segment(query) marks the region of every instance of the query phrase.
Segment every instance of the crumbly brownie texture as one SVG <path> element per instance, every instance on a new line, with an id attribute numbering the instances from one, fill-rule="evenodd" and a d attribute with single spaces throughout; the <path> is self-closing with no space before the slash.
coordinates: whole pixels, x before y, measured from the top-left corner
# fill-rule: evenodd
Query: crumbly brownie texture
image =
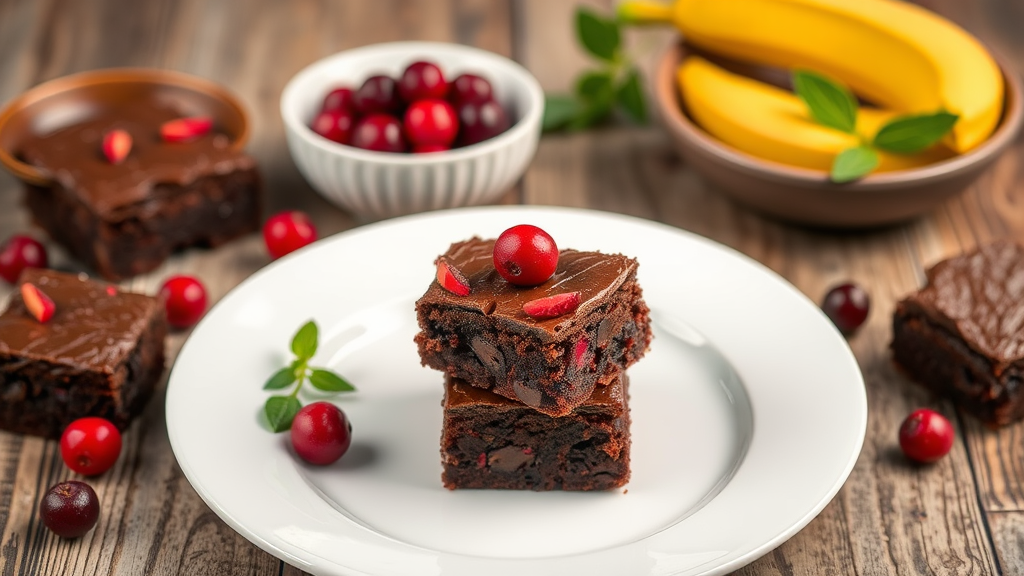
<path id="1" fill-rule="evenodd" d="M 564 416 L 591 397 L 597 384 L 606 384 L 645 354 L 651 339 L 647 307 L 636 279 L 637 261 L 624 256 L 569 250 L 561 250 L 557 267 L 553 277 L 539 286 L 525 288 L 509 284 L 494 269 L 492 257 L 494 240 L 473 239 L 453 244 L 443 257 L 460 270 L 469 282 L 471 293 L 467 296 L 452 295 L 435 281 L 415 305 L 421 331 L 415 338 L 423 364 L 523 403 L 548 415 Z M 530 300 L 572 291 L 581 291 L 582 303 L 574 313 L 540 321 L 525 314 L 521 306 Z"/>
<path id="2" fill-rule="evenodd" d="M 79 417 L 98 416 L 108 419 L 121 430 L 144 408 L 163 372 L 165 324 L 163 308 L 155 297 L 119 291 L 116 287 L 75 275 L 29 268 L 22 274 L 20 282 L 32 282 L 55 302 L 56 311 L 48 323 L 39 323 L 26 309 L 18 293 L 13 296 L 8 307 L 0 316 L 0 429 L 58 439 L 66 426 Z"/>
<path id="3" fill-rule="evenodd" d="M 603 490 L 622 486 L 628 481 L 630 473 L 630 419 L 627 398 L 627 380 L 624 374 L 606 386 L 598 387 L 589 399 L 567 416 L 552 417 L 452 377 L 445 377 L 444 420 L 441 445 L 443 468 L 442 480 L 446 488 L 545 490 Z"/>
<path id="4" fill-rule="evenodd" d="M 917 382 L 938 393 L 943 394 L 990 426 L 1001 426 L 1024 417 L 1024 394 L 1021 387 L 1024 374 L 1024 247 L 1009 241 L 1000 241 L 981 248 L 977 251 L 940 262 L 928 271 L 926 286 L 898 303 L 894 316 L 892 349 L 895 361 Z"/>
<path id="5" fill-rule="evenodd" d="M 76 257 L 110 280 L 129 277 L 157 268 L 173 251 L 192 246 L 216 246 L 260 228 L 261 180 L 252 157 L 230 149 L 227 136 L 213 132 L 189 142 L 173 143 L 163 142 L 158 131 L 161 123 L 183 116 L 175 110 L 147 101 L 102 113 L 81 123 L 27 141 L 18 153 L 25 161 L 51 174 L 55 183 L 48 187 L 28 186 L 24 201 L 35 222 Z M 119 166 L 109 163 L 100 152 L 103 135 L 114 128 L 127 130 L 134 140 L 130 154 Z"/>

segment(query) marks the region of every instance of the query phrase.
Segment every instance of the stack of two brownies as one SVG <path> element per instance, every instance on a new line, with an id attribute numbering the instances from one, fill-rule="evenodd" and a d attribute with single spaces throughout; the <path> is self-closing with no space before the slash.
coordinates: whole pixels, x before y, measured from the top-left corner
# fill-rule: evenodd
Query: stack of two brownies
<path id="1" fill-rule="evenodd" d="M 461 272 L 470 287 L 467 296 L 450 292 L 435 281 L 416 305 L 420 333 L 415 337 L 423 364 L 445 373 L 444 420 L 441 444 L 444 486 L 452 488 L 555 490 L 601 490 L 621 486 L 629 480 L 630 423 L 626 369 L 646 352 L 651 338 L 647 308 L 636 280 L 637 261 L 621 255 L 561 250 L 555 275 L 539 286 L 521 287 L 510 284 L 497 273 L 492 258 L 494 241 L 476 238 L 453 244 L 440 260 Z M 579 291 L 581 303 L 575 310 L 554 318 L 538 319 L 525 314 L 523 304 L 540 298 Z"/>

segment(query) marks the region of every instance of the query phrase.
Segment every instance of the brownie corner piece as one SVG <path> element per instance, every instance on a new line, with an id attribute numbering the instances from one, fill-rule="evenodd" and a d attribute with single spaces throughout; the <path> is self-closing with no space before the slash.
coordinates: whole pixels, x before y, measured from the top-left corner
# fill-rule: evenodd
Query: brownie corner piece
<path id="1" fill-rule="evenodd" d="M 30 268 L 22 274 L 18 285 L 29 281 L 52 300 L 57 308 L 48 322 L 40 323 L 29 313 L 20 295 L 16 293 L 0 317 L 0 430 L 58 439 L 68 424 L 81 417 L 96 416 L 106 418 L 122 431 L 140 413 L 151 396 L 164 371 L 164 341 L 167 329 L 163 308 L 157 298 L 121 291 L 117 287 L 79 275 Z"/>

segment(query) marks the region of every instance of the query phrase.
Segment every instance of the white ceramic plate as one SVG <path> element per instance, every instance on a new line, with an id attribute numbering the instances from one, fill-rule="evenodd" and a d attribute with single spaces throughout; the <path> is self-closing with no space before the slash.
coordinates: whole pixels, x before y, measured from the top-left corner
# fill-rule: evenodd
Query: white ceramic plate
<path id="1" fill-rule="evenodd" d="M 227 523 L 263 549 L 296 566 L 318 575 L 692 575 L 730 572 L 774 548 L 809 522 L 839 490 L 859 455 L 866 427 L 866 399 L 861 374 L 845 341 L 812 302 L 772 272 L 734 251 L 674 228 L 629 217 L 567 209 L 531 207 L 494 207 L 431 213 L 364 226 L 322 241 L 262 269 L 221 301 L 198 326 L 182 350 L 169 378 L 166 415 L 171 444 L 182 470 L 200 495 Z M 640 260 L 639 278 L 652 311 L 655 339 L 647 356 L 631 369 L 632 479 L 625 489 L 599 493 L 448 491 L 440 483 L 441 374 L 421 367 L 413 341 L 416 328 L 413 305 L 434 277 L 433 259 L 452 242 L 475 234 L 488 237 L 521 222 L 546 228 L 560 246 L 626 253 Z M 286 362 L 292 332 L 311 317 L 321 326 L 321 346 L 314 363 L 337 369 L 358 387 L 358 392 L 334 397 L 353 421 L 354 444 L 342 460 L 324 469 L 305 465 L 291 453 L 287 434 L 273 435 L 262 425 L 263 381 Z"/>

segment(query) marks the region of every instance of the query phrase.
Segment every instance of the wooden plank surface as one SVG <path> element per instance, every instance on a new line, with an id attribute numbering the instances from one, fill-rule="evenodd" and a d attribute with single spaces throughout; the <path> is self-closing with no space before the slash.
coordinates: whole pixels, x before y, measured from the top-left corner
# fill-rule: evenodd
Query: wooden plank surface
<path id="1" fill-rule="evenodd" d="M 661 128 L 617 124 L 587 132 L 545 137 L 527 174 L 502 202 L 595 208 L 656 220 L 704 235 L 760 260 L 816 301 L 836 282 L 852 278 L 866 286 L 874 299 L 870 320 L 849 342 L 864 372 L 870 408 L 867 437 L 855 470 L 835 500 L 806 528 L 782 546 L 738 572 L 743 575 L 1024 574 L 1024 425 L 993 431 L 916 386 L 893 368 L 888 351 L 891 314 L 897 300 L 920 284 L 927 265 L 996 237 L 1024 238 L 1024 149 L 1020 141 L 962 197 L 957 197 L 914 223 L 878 230 L 832 234 L 772 221 L 728 200 L 703 182 L 677 154 Z M 549 91 L 569 91 L 575 74 L 592 64 L 575 43 L 571 26 L 572 2 L 543 0 L 496 2 L 488 0 L 376 0 L 372 2 L 197 0 L 0 0 L 0 100 L 4 101 L 42 80 L 96 67 L 130 65 L 174 68 L 223 82 L 243 97 L 256 121 L 250 150 L 261 163 L 268 189 L 267 213 L 292 207 L 309 211 L 324 236 L 361 224 L 317 196 L 302 179 L 288 155 L 277 110 L 279 93 L 290 77 L 309 62 L 342 49 L 380 41 L 417 39 L 464 42 L 514 57 L 526 65 Z M 0 574 L 94 575 L 175 574 L 303 574 L 258 549 L 223 523 L 197 496 L 174 461 L 164 428 L 162 394 L 125 436 L 125 452 L 113 470 L 91 481 L 104 505 L 97 529 L 78 541 L 58 540 L 39 524 L 35 509 L 43 490 L 73 475 L 62 465 L 55 443 L 0 432 Z M 214 251 L 187 251 L 152 273 L 124 283 L 135 290 L 153 292 L 164 277 L 183 270 L 203 278 L 214 301 L 269 261 L 256 234 Z M 962 24 L 1002 54 L 1019 73 L 1024 72 L 1024 3 L 1007 0 L 933 0 L 922 3 Z M 903 417 L 919 405 L 933 407 L 954 419 L 958 440 L 951 455 L 933 466 L 909 466 L 898 452 L 895 433 Z M 16 181 L 0 173 L 0 239 L 30 228 Z M 630 52 L 649 70 L 671 31 L 629 32 Z M 168 340 L 168 352 L 175 354 L 188 334 L 175 332 Z M 55 265 L 73 269 L 78 266 L 56 251 Z M 609 0 L 593 0 L 587 3 L 606 12 L 614 4 Z"/>

